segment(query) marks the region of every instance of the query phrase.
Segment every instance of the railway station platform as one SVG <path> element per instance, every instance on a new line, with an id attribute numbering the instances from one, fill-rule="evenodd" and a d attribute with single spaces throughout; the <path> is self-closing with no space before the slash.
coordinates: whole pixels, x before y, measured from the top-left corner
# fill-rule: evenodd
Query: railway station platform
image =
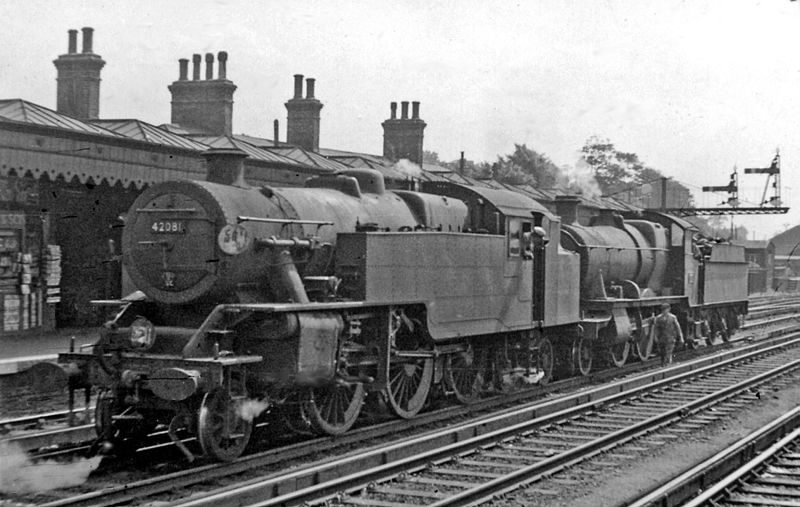
<path id="1" fill-rule="evenodd" d="M 75 344 L 76 350 L 83 344 L 94 342 L 97 336 L 97 328 L 68 328 L 60 329 L 49 332 L 44 332 L 19 336 L 4 336 L 0 333 L 0 375 L 11 374 L 23 371 L 36 363 L 55 360 L 58 354 L 69 350 L 71 338 L 75 336 Z"/>

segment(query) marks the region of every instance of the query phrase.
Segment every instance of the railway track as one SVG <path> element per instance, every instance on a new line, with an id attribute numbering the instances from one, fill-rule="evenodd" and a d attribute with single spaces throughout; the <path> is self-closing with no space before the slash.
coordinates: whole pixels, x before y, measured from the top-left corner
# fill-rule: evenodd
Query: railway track
<path id="1" fill-rule="evenodd" d="M 800 406 L 778 418 L 689 470 L 665 483 L 628 506 L 632 507 L 684 505 L 688 506 L 754 505 L 797 505 L 797 499 L 800 495 L 800 483 L 797 479 L 797 470 L 800 465 Z"/>
<path id="2" fill-rule="evenodd" d="M 767 505 L 786 506 L 797 505 L 800 494 L 800 485 L 797 480 L 797 468 L 800 464 L 800 429 L 796 429 L 763 452 L 760 456 L 726 477 L 716 485 L 686 504 L 691 507 L 705 505 L 721 506 L 734 505 Z"/>
<path id="3" fill-rule="evenodd" d="M 300 468 L 291 474 L 280 473 L 265 481 L 262 477 L 269 472 L 269 465 L 277 463 L 285 464 L 290 458 L 326 454 L 334 446 L 354 442 L 363 442 L 378 435 L 396 435 L 402 426 L 414 423 L 393 421 L 380 428 L 371 427 L 336 440 L 318 439 L 245 457 L 233 463 L 206 465 L 127 484 L 107 488 L 87 494 L 61 499 L 44 505 L 56 506 L 79 505 L 112 505 L 133 500 L 139 501 L 180 488 L 185 490 L 186 494 L 224 482 L 222 478 L 249 472 L 251 479 L 236 479 L 249 481 L 243 497 L 222 495 L 223 500 L 213 494 L 205 499 L 196 499 L 196 505 L 247 503 L 247 499 L 267 499 L 279 493 L 294 491 L 300 486 L 316 484 L 327 478 L 345 475 L 355 470 L 364 470 L 405 459 L 413 452 L 429 451 L 431 445 L 439 447 L 505 429 L 515 424 L 528 423 L 534 418 L 545 417 L 588 403 L 607 403 L 608 396 L 622 396 L 634 390 L 646 389 L 653 382 L 664 382 L 682 375 L 697 375 L 699 370 L 729 361 L 740 362 L 745 355 L 753 353 L 764 355 L 765 344 L 756 344 L 748 347 L 725 351 L 714 356 L 707 356 L 664 370 L 651 371 L 642 375 L 606 384 L 578 393 L 543 402 L 530 403 L 454 426 L 454 431 L 434 430 L 425 434 L 377 447 L 368 452 L 360 452 L 341 458 L 334 458 L 323 464 Z M 772 347 L 785 347 L 786 343 L 799 344 L 798 337 L 783 337 L 772 340 Z M 794 353 L 800 358 L 800 348 Z"/>

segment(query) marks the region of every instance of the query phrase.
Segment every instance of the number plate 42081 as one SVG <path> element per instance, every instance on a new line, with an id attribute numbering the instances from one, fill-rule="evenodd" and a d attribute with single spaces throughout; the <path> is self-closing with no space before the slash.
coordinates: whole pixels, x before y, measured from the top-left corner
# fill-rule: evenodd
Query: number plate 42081
<path id="1" fill-rule="evenodd" d="M 151 232 L 161 234 L 182 234 L 186 233 L 186 223 L 183 221 L 157 221 L 152 224 L 151 228 Z"/>

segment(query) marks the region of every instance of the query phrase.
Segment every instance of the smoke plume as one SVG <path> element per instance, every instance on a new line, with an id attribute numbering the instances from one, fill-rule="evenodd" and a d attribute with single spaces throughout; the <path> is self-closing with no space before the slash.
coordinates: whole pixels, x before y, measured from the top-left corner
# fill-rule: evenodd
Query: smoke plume
<path id="1" fill-rule="evenodd" d="M 406 159 L 401 159 L 396 162 L 393 168 L 404 175 L 409 178 L 415 178 L 419 179 L 422 174 L 422 169 L 416 164 Z"/>
<path id="2" fill-rule="evenodd" d="M 269 402 L 255 399 L 248 399 L 239 405 L 237 412 L 242 419 L 249 422 L 253 420 L 269 407 Z"/>
<path id="3" fill-rule="evenodd" d="M 0 492 L 11 494 L 26 494 L 46 492 L 54 489 L 71 487 L 83 484 L 87 479 L 90 473 L 98 467 L 102 458 L 98 456 L 87 459 L 78 459 L 71 462 L 59 462 L 53 461 L 31 462 L 26 453 L 14 444 L 0 443 Z"/>
<path id="4" fill-rule="evenodd" d="M 561 166 L 561 173 L 563 180 L 562 185 L 566 187 L 570 191 L 579 193 L 588 198 L 598 198 L 602 196 L 602 192 L 594 176 L 592 167 L 582 159 L 579 159 L 574 166 L 567 165 Z"/>

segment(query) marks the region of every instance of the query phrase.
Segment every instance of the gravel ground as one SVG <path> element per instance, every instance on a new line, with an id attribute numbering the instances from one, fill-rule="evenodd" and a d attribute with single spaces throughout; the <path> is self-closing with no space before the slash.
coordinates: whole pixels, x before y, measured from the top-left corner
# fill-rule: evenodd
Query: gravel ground
<path id="1" fill-rule="evenodd" d="M 675 441 L 653 448 L 633 459 L 613 468 L 593 466 L 589 463 L 578 466 L 551 479 L 539 482 L 487 504 L 499 507 L 567 506 L 576 507 L 618 506 L 630 503 L 659 485 L 720 451 L 729 445 L 796 407 L 800 404 L 800 386 L 778 391 L 767 389 L 762 391 L 760 399 L 743 408 L 741 412 L 706 426 L 695 435 L 683 437 Z"/>

